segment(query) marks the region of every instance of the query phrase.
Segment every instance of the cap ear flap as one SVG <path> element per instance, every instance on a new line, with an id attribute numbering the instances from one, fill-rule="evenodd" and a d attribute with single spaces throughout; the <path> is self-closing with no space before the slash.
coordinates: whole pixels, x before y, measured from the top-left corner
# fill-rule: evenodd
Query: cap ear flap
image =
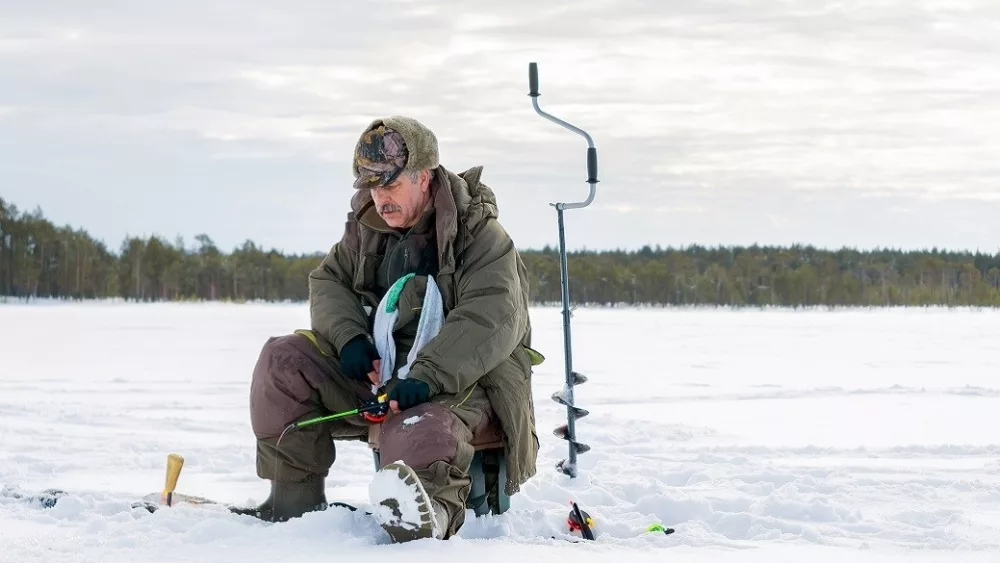
<path id="1" fill-rule="evenodd" d="M 354 154 L 351 165 L 353 177 L 358 178 L 360 174 L 357 164 L 358 157 L 360 153 L 360 148 L 365 135 L 369 132 L 381 126 L 385 125 L 384 118 L 375 118 L 361 132 L 355 145 Z"/>

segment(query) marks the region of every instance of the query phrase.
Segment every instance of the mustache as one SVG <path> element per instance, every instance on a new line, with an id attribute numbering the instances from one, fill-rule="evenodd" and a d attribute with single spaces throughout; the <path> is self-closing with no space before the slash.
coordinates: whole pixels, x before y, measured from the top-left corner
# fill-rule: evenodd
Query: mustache
<path id="1" fill-rule="evenodd" d="M 393 203 L 384 203 L 379 209 L 380 213 L 396 212 L 401 211 L 401 207 Z"/>

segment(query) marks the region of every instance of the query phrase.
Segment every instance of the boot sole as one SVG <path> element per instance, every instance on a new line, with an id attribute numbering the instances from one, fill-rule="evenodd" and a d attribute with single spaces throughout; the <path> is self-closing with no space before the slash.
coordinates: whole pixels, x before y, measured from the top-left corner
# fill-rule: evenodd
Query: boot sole
<path id="1" fill-rule="evenodd" d="M 394 543 L 401 543 L 421 539 L 440 537 L 440 533 L 435 527 L 431 501 L 415 472 L 409 467 L 402 463 L 390 463 L 383 467 L 378 473 L 394 473 L 393 478 L 398 479 L 411 489 L 410 495 L 417 504 L 417 511 L 419 515 L 419 521 L 415 522 L 404 519 L 403 511 L 397 498 L 371 498 L 372 504 L 376 509 L 374 514 Z M 413 498 L 413 490 L 417 492 Z"/>

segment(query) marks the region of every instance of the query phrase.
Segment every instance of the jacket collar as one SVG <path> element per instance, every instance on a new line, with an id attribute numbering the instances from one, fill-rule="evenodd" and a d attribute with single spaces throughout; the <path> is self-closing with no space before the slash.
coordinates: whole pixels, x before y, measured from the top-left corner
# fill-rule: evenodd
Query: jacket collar
<path id="1" fill-rule="evenodd" d="M 434 224 L 440 275 L 450 274 L 455 271 L 454 249 L 458 233 L 458 208 L 453 194 L 455 190 L 451 181 L 451 174 L 442 166 L 438 166 L 432 186 L 432 211 L 434 215 Z M 351 205 L 360 226 L 381 233 L 394 233 L 398 232 L 387 224 L 378 213 L 369 189 L 361 189 L 352 197 Z"/>

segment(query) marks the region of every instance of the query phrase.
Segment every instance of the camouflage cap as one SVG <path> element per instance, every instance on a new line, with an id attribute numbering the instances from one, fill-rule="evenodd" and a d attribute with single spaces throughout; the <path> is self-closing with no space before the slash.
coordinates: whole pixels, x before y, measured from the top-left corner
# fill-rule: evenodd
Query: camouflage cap
<path id="1" fill-rule="evenodd" d="M 375 187 L 393 182 L 402 171 L 434 169 L 439 166 L 438 142 L 434 133 L 422 123 L 411 117 L 395 115 L 374 119 L 362 133 L 355 148 L 355 154 L 352 160 L 352 172 L 357 181 L 353 184 L 357 188 Z"/>
<path id="2" fill-rule="evenodd" d="M 353 186 L 358 189 L 378 187 L 392 183 L 404 169 L 408 160 L 408 151 L 402 135 L 398 132 L 384 125 L 363 132 L 355 148 L 354 163 L 358 174 Z"/>

